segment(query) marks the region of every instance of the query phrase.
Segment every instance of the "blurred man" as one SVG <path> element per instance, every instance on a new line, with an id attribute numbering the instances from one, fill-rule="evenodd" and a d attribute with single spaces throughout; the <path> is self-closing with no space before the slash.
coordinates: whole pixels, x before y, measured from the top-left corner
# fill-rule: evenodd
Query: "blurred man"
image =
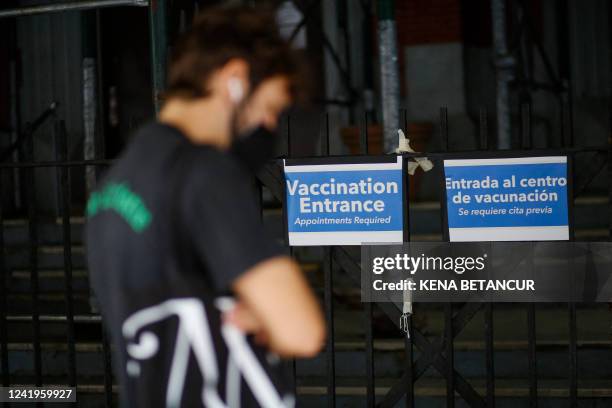
<path id="1" fill-rule="evenodd" d="M 87 250 L 92 284 L 115 346 L 115 365 L 121 385 L 121 401 L 125 407 L 188 407 L 291 406 L 294 399 L 283 384 L 277 356 L 314 356 L 323 344 L 324 325 L 318 304 L 295 262 L 264 235 L 253 196 L 249 171 L 269 159 L 279 115 L 292 101 L 296 72 L 295 58 L 279 36 L 273 18 L 247 9 L 227 9 L 203 13 L 176 45 L 168 74 L 168 87 L 158 121 L 142 127 L 88 201 Z"/>

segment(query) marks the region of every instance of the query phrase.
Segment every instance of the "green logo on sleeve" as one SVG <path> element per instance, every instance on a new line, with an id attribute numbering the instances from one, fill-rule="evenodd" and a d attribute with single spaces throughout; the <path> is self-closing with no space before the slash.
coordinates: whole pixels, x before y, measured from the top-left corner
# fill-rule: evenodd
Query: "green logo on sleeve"
<path id="1" fill-rule="evenodd" d="M 130 190 L 126 183 L 108 183 L 101 191 L 92 193 L 87 205 L 86 213 L 88 217 L 93 217 L 101 211 L 108 210 L 114 210 L 126 221 L 135 232 L 139 233 L 145 230 L 151 222 L 152 218 L 151 213 L 140 196 Z"/>

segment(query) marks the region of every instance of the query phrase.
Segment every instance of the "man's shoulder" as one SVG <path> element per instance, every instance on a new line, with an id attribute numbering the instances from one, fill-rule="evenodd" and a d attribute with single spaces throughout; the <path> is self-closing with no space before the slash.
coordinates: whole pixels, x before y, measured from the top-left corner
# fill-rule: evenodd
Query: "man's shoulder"
<path id="1" fill-rule="evenodd" d="M 142 125 L 131 134 L 128 141 L 114 161 L 108 172 L 109 174 L 124 173 L 131 174 L 135 172 L 142 172 L 163 164 L 167 159 L 168 155 L 172 153 L 181 143 L 183 138 L 180 132 L 176 129 L 162 124 L 158 122 L 152 121 Z"/>
<path id="2" fill-rule="evenodd" d="M 235 156 L 228 152 L 222 151 L 212 146 L 202 145 L 197 146 L 193 145 L 189 150 L 185 158 L 189 163 L 190 172 L 194 177 L 198 178 L 206 176 L 206 180 L 216 184 L 224 182 L 243 182 L 249 179 L 248 173 Z"/>

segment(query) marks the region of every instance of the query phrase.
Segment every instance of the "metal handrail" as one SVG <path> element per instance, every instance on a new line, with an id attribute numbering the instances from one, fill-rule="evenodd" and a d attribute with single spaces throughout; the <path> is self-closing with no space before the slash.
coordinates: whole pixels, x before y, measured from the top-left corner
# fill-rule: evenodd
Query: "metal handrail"
<path id="1" fill-rule="evenodd" d="M 23 144 L 27 139 L 31 138 L 34 133 L 48 118 L 54 114 L 59 104 L 58 102 L 54 101 L 32 122 L 27 124 L 25 129 L 21 132 L 19 134 L 16 141 L 10 146 L 0 153 L 0 163 L 10 158 L 12 153 L 23 145 Z"/>
<path id="2" fill-rule="evenodd" d="M 132 6 L 145 7 L 149 5 L 149 0 L 92 0 L 90 1 L 66 2 L 57 4 L 39 5 L 4 10 L 0 10 L 0 18 L 25 16 L 55 12 L 92 9 L 119 6 Z"/>

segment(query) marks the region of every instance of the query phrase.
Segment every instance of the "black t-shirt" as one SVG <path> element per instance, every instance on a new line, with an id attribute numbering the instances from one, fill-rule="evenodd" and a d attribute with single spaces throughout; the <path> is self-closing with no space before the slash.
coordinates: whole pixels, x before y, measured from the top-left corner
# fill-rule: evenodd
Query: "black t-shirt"
<path id="1" fill-rule="evenodd" d="M 220 321 L 221 309 L 231 302 L 231 284 L 240 275 L 261 261 L 282 254 L 282 250 L 264 235 L 252 186 L 252 178 L 237 159 L 210 146 L 194 145 L 176 128 L 153 122 L 140 129 L 124 153 L 110 169 L 88 201 L 86 243 L 91 282 L 106 325 L 109 329 L 115 346 L 115 369 L 120 381 L 122 405 L 132 407 L 182 406 L 186 407 L 265 406 L 291 405 L 293 399 L 282 382 L 282 370 L 277 358 L 264 350 L 253 346 L 250 341 L 234 328 L 222 325 Z"/>

